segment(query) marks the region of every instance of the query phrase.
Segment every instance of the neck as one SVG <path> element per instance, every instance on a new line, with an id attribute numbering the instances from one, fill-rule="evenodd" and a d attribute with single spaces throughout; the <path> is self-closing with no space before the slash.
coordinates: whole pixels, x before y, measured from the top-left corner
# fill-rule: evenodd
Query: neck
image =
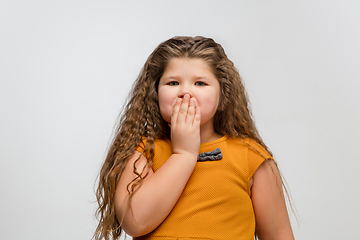
<path id="1" fill-rule="evenodd" d="M 214 130 L 213 124 L 205 124 L 200 127 L 200 142 L 201 144 L 209 142 L 217 139 L 222 137 L 221 135 L 217 134 Z"/>

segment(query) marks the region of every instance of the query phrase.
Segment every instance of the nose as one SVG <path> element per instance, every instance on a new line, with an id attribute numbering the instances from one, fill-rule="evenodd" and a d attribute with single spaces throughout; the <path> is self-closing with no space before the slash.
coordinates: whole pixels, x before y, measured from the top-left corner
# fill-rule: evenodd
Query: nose
<path id="1" fill-rule="evenodd" d="M 180 98 L 183 98 L 185 94 L 189 94 L 191 99 L 194 95 L 190 88 L 188 87 L 183 87 L 178 94 L 179 99 Z"/>

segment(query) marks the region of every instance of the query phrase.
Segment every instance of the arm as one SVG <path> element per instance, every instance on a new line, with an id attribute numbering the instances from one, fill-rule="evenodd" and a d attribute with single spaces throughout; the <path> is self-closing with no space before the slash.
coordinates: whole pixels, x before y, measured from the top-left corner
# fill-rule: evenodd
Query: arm
<path id="1" fill-rule="evenodd" d="M 253 203 L 255 213 L 257 237 L 258 236 L 260 240 L 293 240 L 294 238 L 291 226 L 286 207 L 285 199 L 283 193 L 281 177 L 277 167 L 273 160 L 266 160 L 256 171 L 253 177 L 252 194 L 251 198 Z"/>
<path id="2" fill-rule="evenodd" d="M 151 169 L 139 189 L 133 196 L 131 201 L 132 211 L 127 205 L 128 195 L 127 186 L 136 176 L 133 172 L 133 164 L 140 154 L 139 152 L 135 152 L 129 160 L 119 181 L 115 195 L 115 205 L 117 218 L 121 221 L 121 216 L 124 216 L 122 227 L 130 236 L 140 236 L 150 232 L 156 228 L 166 217 L 171 211 L 181 194 L 195 166 L 200 145 L 200 111 L 195 100 L 190 100 L 189 96 L 178 100 L 175 105 L 171 119 L 171 133 L 172 137 L 173 153 L 169 159 L 163 164 L 161 168 L 154 173 Z M 137 172 L 140 172 L 147 163 L 146 159 L 142 154 L 136 165 Z"/>

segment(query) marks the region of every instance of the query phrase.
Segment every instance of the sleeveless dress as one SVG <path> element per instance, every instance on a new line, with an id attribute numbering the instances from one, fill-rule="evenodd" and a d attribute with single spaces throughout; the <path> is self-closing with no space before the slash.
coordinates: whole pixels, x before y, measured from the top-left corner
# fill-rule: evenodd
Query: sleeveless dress
<path id="1" fill-rule="evenodd" d="M 207 240 L 211 239 L 215 240 L 253 240 L 255 232 L 255 219 L 253 207 L 250 195 L 250 180 L 257 169 L 266 159 L 272 159 L 271 155 L 265 151 L 263 147 L 251 139 L 242 139 L 225 136 L 216 140 L 201 144 L 199 153 L 210 152 L 218 148 L 221 150 L 222 156 L 221 160 L 212 160 L 197 162 L 193 172 L 176 204 L 172 210 L 162 223 L 153 231 L 143 236 L 134 238 L 136 240 Z M 155 172 L 161 167 L 172 154 L 172 146 L 170 140 L 155 140 L 155 144 L 153 168 Z M 144 142 L 138 147 L 138 151 L 143 152 Z"/>

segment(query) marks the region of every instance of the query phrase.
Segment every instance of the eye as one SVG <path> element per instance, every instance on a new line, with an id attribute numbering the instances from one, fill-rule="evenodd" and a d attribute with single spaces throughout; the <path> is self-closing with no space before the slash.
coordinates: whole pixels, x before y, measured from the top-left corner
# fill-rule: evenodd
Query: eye
<path id="1" fill-rule="evenodd" d="M 194 84 L 197 86 L 206 86 L 207 84 L 203 82 L 199 81 L 198 81 Z"/>
<path id="2" fill-rule="evenodd" d="M 167 83 L 167 85 L 172 86 L 180 85 L 179 84 L 179 83 L 175 81 L 171 81 Z"/>

